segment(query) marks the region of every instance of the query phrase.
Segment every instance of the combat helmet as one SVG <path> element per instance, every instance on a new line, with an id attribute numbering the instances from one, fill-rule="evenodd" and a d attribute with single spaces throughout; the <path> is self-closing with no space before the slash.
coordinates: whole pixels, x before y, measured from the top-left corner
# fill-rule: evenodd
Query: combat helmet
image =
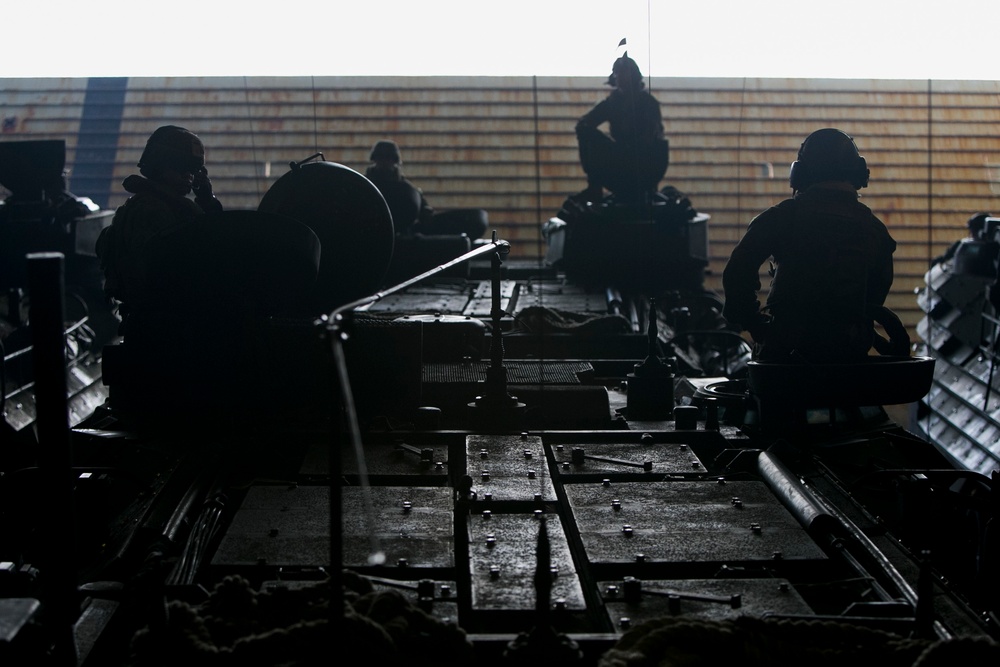
<path id="1" fill-rule="evenodd" d="M 865 160 L 861 155 L 853 139 L 841 130 L 830 128 L 813 131 L 800 146 L 797 159 L 792 163 L 789 174 L 789 183 L 793 190 L 800 191 L 816 183 L 827 181 L 842 181 L 850 183 L 855 189 L 867 187 L 870 173 Z"/>
<path id="2" fill-rule="evenodd" d="M 197 173 L 205 165 L 205 150 L 202 141 L 193 133 L 182 127 L 170 125 L 158 128 L 149 138 L 137 165 L 143 172 L 167 168 L 189 173 Z"/>
<path id="3" fill-rule="evenodd" d="M 967 227 L 972 237 L 977 238 L 982 237 L 987 228 L 987 220 L 992 217 L 990 213 L 984 212 L 978 212 L 971 216 L 967 221 Z"/>
<path id="4" fill-rule="evenodd" d="M 401 155 L 398 147 L 395 142 L 387 140 L 380 140 L 374 145 L 370 155 L 370 161 L 387 160 L 397 164 L 401 164 Z"/>
<path id="5" fill-rule="evenodd" d="M 619 79 L 630 82 L 626 85 L 633 89 L 640 89 L 644 87 L 643 78 L 641 71 L 635 60 L 628 56 L 627 50 L 623 55 L 615 60 L 612 67 L 612 71 L 606 83 L 613 87 L 619 87 Z"/>

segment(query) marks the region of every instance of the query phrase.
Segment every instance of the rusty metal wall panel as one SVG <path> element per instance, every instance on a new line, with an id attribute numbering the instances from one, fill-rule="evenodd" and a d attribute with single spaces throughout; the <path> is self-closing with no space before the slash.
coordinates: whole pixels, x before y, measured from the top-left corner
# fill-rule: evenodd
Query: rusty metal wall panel
<path id="1" fill-rule="evenodd" d="M 79 132 L 88 79 L 61 78 L 57 79 L 0 79 L 0 141 L 65 139 L 67 154 L 66 167 L 71 170 L 75 162 L 76 139 Z M 0 186 L 0 194 L 5 192 Z"/>
<path id="2" fill-rule="evenodd" d="M 539 225 L 556 213 L 564 198 L 585 186 L 574 135 L 575 120 L 608 93 L 602 77 L 302 77 L 151 77 L 130 79 L 113 177 L 111 207 L 125 201 L 119 182 L 133 170 L 146 138 L 154 127 L 168 123 L 184 124 L 204 137 L 216 192 L 229 208 L 255 208 L 270 185 L 288 170 L 288 163 L 322 151 L 326 159 L 363 171 L 373 142 L 387 137 L 401 144 L 405 171 L 436 208 L 482 207 L 488 210 L 491 227 L 512 243 L 514 256 L 536 258 L 545 255 Z M 753 215 L 788 196 L 787 171 L 803 138 L 821 126 L 838 126 L 854 136 L 872 168 L 872 185 L 863 191 L 864 201 L 884 220 L 899 243 L 892 306 L 910 328 L 921 318 L 911 294 L 920 284 L 928 261 L 965 233 L 965 220 L 977 210 L 988 210 L 1000 189 L 1000 81 L 653 78 L 646 82 L 662 104 L 666 133 L 671 142 L 671 165 L 665 181 L 688 194 L 697 210 L 709 213 L 710 288 L 721 289 L 721 273 L 730 252 Z M 0 95 L 1 139 L 65 138 L 72 170 L 87 79 L 3 79 Z"/>

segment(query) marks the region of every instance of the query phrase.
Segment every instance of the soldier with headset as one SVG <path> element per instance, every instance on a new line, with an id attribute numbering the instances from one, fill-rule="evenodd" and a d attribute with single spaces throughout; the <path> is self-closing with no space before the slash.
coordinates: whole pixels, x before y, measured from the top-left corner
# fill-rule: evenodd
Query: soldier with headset
<path id="1" fill-rule="evenodd" d="M 209 213 L 221 212 L 224 208 L 215 196 L 205 166 L 205 147 L 199 137 L 185 128 L 169 125 L 158 128 L 148 139 L 138 163 L 141 175 L 130 175 L 123 182 L 124 189 L 132 195 L 116 212 L 112 224 L 103 230 L 96 244 L 96 251 L 105 274 L 105 293 L 120 302 L 121 315 L 126 316 L 130 310 L 147 308 L 163 296 L 153 287 L 154 277 L 150 275 L 152 254 L 160 241 L 167 235 Z"/>
<path id="2" fill-rule="evenodd" d="M 817 363 L 845 363 L 865 358 L 873 346 L 881 353 L 905 354 L 910 340 L 896 317 L 883 306 L 893 280 L 893 255 L 896 245 L 884 224 L 859 200 L 858 190 L 868 186 L 870 170 L 852 138 L 840 130 L 828 128 L 815 131 L 801 144 L 796 161 L 791 164 L 789 182 L 794 196 L 761 213 L 752 221 L 732 253 L 722 276 L 725 295 L 724 316 L 735 329 L 749 332 L 755 342 L 755 356 L 762 361 Z M 770 257 L 772 282 L 766 304 L 762 310 L 757 296 L 760 289 L 759 269 Z M 890 333 L 890 342 L 875 334 L 874 321 L 882 323 Z"/>
<path id="3" fill-rule="evenodd" d="M 422 191 L 403 175 L 400 149 L 394 141 L 380 140 L 373 146 L 370 156 L 371 163 L 364 174 L 372 182 L 383 196 L 390 210 L 396 234 L 405 235 L 467 235 L 471 240 L 481 237 L 488 227 L 488 215 L 485 210 L 472 208 L 437 211 L 429 205 Z"/>
<path id="4" fill-rule="evenodd" d="M 669 141 L 665 138 L 661 110 L 658 100 L 647 90 L 637 63 L 625 52 L 613 65 L 607 83 L 612 89 L 608 96 L 579 119 L 576 128 L 581 165 L 587 176 L 588 186 L 577 198 L 596 202 L 602 201 L 605 188 L 613 193 L 617 199 L 629 203 L 639 203 L 654 194 L 669 165 Z M 608 126 L 608 135 L 599 129 L 605 122 Z"/>

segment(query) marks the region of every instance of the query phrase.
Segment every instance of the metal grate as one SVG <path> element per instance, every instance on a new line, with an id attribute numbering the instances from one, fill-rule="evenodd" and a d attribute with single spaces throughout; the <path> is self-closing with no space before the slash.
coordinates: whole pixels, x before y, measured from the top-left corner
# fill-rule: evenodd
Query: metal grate
<path id="1" fill-rule="evenodd" d="M 588 362 L 534 362 L 516 361 L 505 363 L 508 382 L 512 384 L 580 384 L 579 373 L 593 372 L 593 366 Z M 422 378 L 424 383 L 474 383 L 484 381 L 490 363 L 485 361 L 476 361 L 469 363 L 454 363 L 424 364 Z"/>

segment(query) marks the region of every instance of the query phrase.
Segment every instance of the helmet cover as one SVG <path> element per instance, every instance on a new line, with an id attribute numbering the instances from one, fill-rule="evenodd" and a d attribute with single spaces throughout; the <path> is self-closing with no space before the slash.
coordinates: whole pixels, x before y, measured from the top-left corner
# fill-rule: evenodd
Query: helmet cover
<path id="1" fill-rule="evenodd" d="M 138 163 L 139 168 L 167 168 L 188 173 L 195 173 L 205 166 L 205 151 L 203 143 L 195 134 L 184 128 L 169 125 L 158 128 L 149 138 Z"/>

